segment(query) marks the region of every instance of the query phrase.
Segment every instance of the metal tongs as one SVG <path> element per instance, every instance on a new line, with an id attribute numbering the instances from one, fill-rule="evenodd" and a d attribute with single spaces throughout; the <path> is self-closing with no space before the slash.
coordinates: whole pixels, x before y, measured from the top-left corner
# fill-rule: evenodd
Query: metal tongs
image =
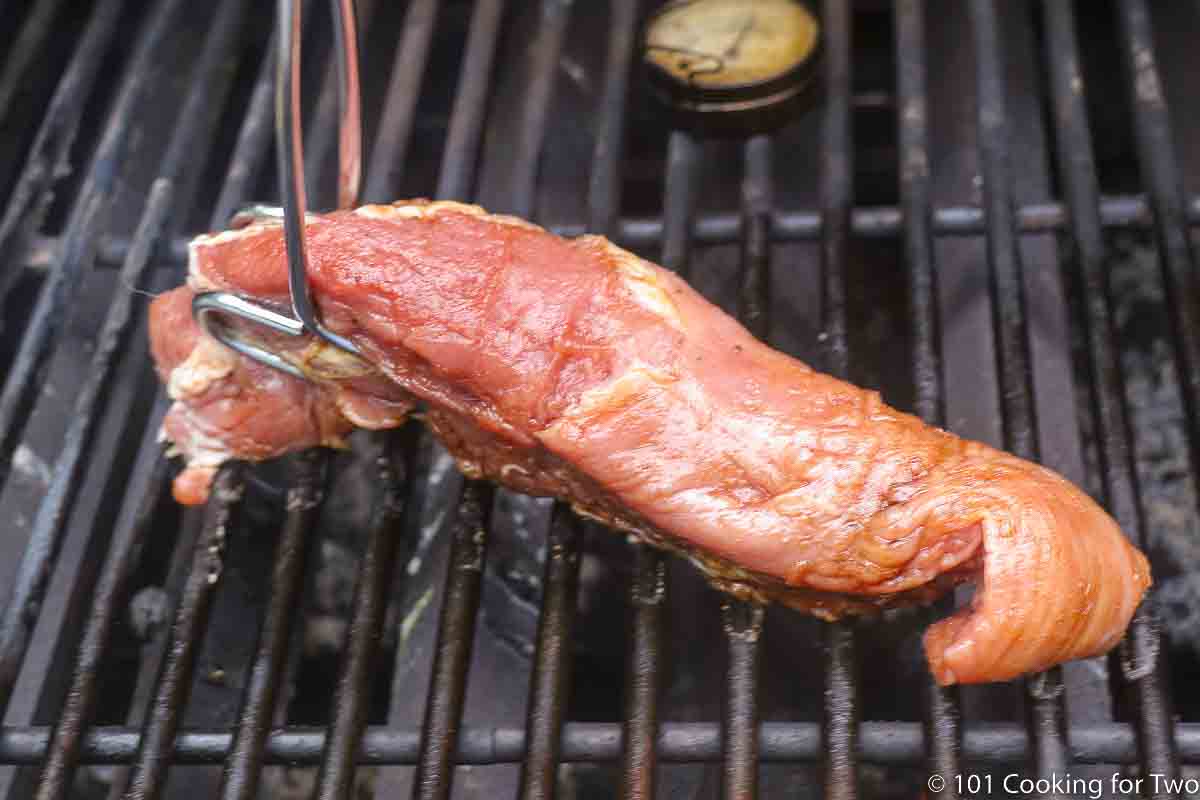
<path id="1" fill-rule="evenodd" d="M 222 314 L 236 316 L 290 336 L 315 335 L 342 350 L 358 355 L 360 351 L 353 342 L 325 328 L 317 316 L 308 283 L 305 224 L 306 208 L 300 91 L 300 67 L 302 28 L 300 0 L 279 0 L 275 100 L 275 117 L 278 169 L 283 207 L 255 205 L 238 212 L 232 220 L 234 226 L 264 219 L 282 220 L 285 231 L 290 296 L 294 316 L 285 315 L 228 291 L 213 291 L 197 294 L 192 303 L 193 316 L 208 334 L 226 346 L 257 361 L 302 379 L 306 378 L 302 371 L 275 353 L 239 338 L 221 319 Z M 353 0 L 332 0 L 339 85 L 339 158 L 338 207 L 349 208 L 357 204 L 361 180 L 361 117 L 356 24 Z"/>

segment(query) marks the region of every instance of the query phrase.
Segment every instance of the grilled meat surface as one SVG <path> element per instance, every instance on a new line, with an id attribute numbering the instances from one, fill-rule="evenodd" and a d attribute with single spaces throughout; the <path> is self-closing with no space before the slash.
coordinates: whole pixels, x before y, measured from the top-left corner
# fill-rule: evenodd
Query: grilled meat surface
<path id="1" fill-rule="evenodd" d="M 394 428 L 420 402 L 427 422 L 466 472 L 523 492 L 566 499 L 580 512 L 691 558 L 717 587 L 748 598 L 778 602 L 827 618 L 931 600 L 963 580 L 980 579 L 972 603 L 928 629 L 924 644 L 933 673 L 942 684 L 998 681 L 1109 650 L 1118 641 L 1150 582 L 1148 564 L 1106 513 L 1078 488 L 1043 467 L 927 425 L 882 403 L 878 394 L 832 378 L 764 345 L 672 274 L 592 235 L 566 241 L 524 221 L 456 203 L 414 201 L 314 216 L 307 223 L 310 282 L 326 325 L 359 345 L 361 360 L 313 339 L 291 339 L 241 325 L 241 334 L 282 353 L 312 379 L 304 382 L 230 352 L 200 332 L 189 314 L 193 292 L 222 288 L 285 308 L 288 294 L 283 228 L 269 222 L 195 239 L 190 246 L 190 284 L 156 299 L 151 310 L 151 338 L 158 369 L 174 401 L 162 432 L 189 464 L 176 482 L 177 500 L 202 503 L 215 467 L 228 458 L 263 459 L 313 445 L 337 445 L 353 427 Z"/>

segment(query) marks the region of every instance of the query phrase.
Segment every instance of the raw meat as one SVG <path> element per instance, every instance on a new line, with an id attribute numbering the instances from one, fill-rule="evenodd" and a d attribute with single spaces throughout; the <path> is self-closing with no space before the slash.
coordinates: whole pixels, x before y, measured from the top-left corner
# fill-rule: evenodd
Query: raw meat
<path id="1" fill-rule="evenodd" d="M 1148 564 L 1107 514 L 1079 489 L 1045 468 L 932 427 L 884 405 L 878 394 L 829 377 L 759 342 L 675 276 L 595 236 L 564 240 L 528 223 L 461 204 L 416 201 L 313 216 L 307 224 L 310 280 L 324 323 L 361 347 L 362 360 L 310 339 L 292 340 L 243 327 L 243 333 L 283 352 L 313 380 L 305 382 L 237 356 L 199 333 L 188 312 L 193 292 L 222 288 L 286 308 L 287 286 L 283 229 L 270 222 L 196 239 L 190 247 L 190 284 L 154 301 L 150 329 L 159 370 L 174 400 L 163 433 L 189 461 L 175 488 L 180 502 L 201 502 L 216 465 L 228 458 L 262 459 L 316 444 L 337 445 L 352 427 L 396 427 L 416 404 L 465 472 L 525 492 L 563 498 L 580 512 L 690 558 L 720 588 L 745 598 L 783 603 L 827 619 L 932 600 L 961 581 L 980 578 L 972 603 L 929 629 L 924 642 L 935 677 L 944 684 L 1002 680 L 1108 650 L 1118 641 L 1150 582 Z"/>

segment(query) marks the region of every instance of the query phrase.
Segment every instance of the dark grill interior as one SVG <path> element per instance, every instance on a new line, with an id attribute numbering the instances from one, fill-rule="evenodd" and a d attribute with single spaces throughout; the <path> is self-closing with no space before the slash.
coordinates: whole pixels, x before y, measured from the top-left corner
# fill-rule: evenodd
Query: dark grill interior
<path id="1" fill-rule="evenodd" d="M 571 235 L 597 231 L 676 271 L 775 345 L 952 430 L 1045 462 L 1091 490 L 1153 558 L 1158 587 L 1115 654 L 1011 684 L 946 691 L 933 687 L 918 646 L 928 611 L 838 625 L 722 600 L 688 566 L 577 520 L 566 510 L 464 480 L 419 428 L 357 437 L 353 453 L 311 453 L 271 465 L 225 468 L 204 511 L 181 511 L 168 496 L 173 470 L 155 436 L 165 404 L 149 366 L 144 326 L 145 297 L 181 282 L 188 236 L 223 226 L 242 203 L 274 199 L 269 2 L 163 0 L 0 0 L 0 254 L 0 520 L 0 797 L 579 797 L 909 797 L 984 794 L 951 776 L 992 776 L 995 796 L 1015 795 L 1005 775 L 1096 780 L 1104 797 L 1128 794 L 1114 772 L 1163 797 L 1185 794 L 1149 777 L 1200 778 L 1200 519 L 1194 482 L 1200 449 L 1200 316 L 1190 226 L 1200 222 L 1200 123 L 1190 78 L 1200 73 L 1200 5 L 1190 3 L 957 0 L 824 1 L 820 100 L 776 135 L 708 141 L 668 128 L 639 71 L 635 44 L 649 6 L 635 2 L 362 0 L 366 202 L 417 196 L 473 200 Z M 308 2 L 305 78 L 310 205 L 333 205 L 336 95 L 326 3 Z"/>

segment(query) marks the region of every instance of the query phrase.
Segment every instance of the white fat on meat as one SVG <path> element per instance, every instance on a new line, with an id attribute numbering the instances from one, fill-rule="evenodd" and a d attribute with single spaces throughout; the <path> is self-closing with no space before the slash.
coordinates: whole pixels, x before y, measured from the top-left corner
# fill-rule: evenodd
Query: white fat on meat
<path id="1" fill-rule="evenodd" d="M 200 395 L 216 382 L 223 379 L 232 373 L 237 364 L 237 357 L 234 352 L 206 336 L 201 336 L 187 359 L 173 369 L 167 383 L 167 395 L 174 400 Z"/>

